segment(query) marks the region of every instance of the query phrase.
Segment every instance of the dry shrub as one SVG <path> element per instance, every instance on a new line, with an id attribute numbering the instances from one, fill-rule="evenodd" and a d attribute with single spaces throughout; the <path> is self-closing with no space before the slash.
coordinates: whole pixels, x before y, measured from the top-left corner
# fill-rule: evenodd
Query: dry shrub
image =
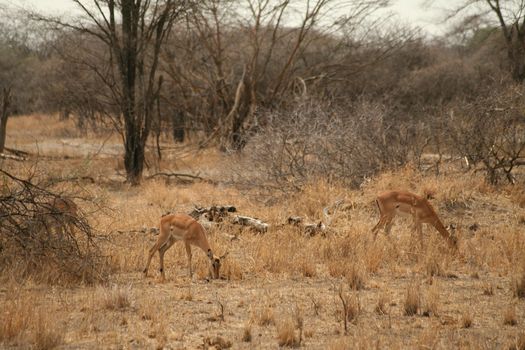
<path id="1" fill-rule="evenodd" d="M 521 334 L 517 335 L 515 339 L 511 344 L 508 349 L 511 350 L 525 350 L 525 333 L 519 333 Z"/>
<path id="2" fill-rule="evenodd" d="M 153 320 L 158 314 L 157 305 L 158 305 L 153 298 L 148 297 L 148 298 L 143 299 L 145 300 L 140 303 L 138 314 L 141 320 Z"/>
<path id="3" fill-rule="evenodd" d="M 473 324 L 473 317 L 471 312 L 467 309 L 465 309 L 462 314 L 461 319 L 461 326 L 464 328 L 470 328 Z"/>
<path id="4" fill-rule="evenodd" d="M 361 310 L 360 302 L 357 294 L 349 295 L 344 290 L 343 285 L 339 286 L 338 296 L 340 301 L 342 305 L 342 317 L 344 328 L 345 335 L 348 333 L 348 322 L 356 322 Z"/>
<path id="5" fill-rule="evenodd" d="M 34 301 L 34 296 L 30 294 L 17 294 L 15 299 L 10 300 L 6 302 L 4 308 L 0 313 L 0 344 L 5 345 L 11 344 L 20 346 L 24 348 L 29 348 L 29 342 L 31 348 L 40 349 L 51 349 L 56 347 L 63 342 L 63 328 L 57 324 L 59 320 L 54 313 L 50 313 L 48 308 L 43 306 L 35 307 Z"/>
<path id="6" fill-rule="evenodd" d="M 286 239 L 283 235 L 289 234 L 289 232 L 282 232 L 280 237 L 274 236 L 272 233 L 266 234 L 264 240 L 260 240 L 255 248 L 255 252 L 256 269 L 259 271 L 268 271 L 274 273 L 281 273 L 285 272 L 287 273 L 294 270 L 295 266 L 294 262 L 296 250 L 297 238 L 291 239 Z"/>
<path id="7" fill-rule="evenodd" d="M 156 339 L 157 343 L 157 349 L 163 349 L 166 345 L 168 341 L 168 322 L 167 317 L 157 317 L 151 325 L 151 328 L 148 334 L 148 337 Z"/>
<path id="8" fill-rule="evenodd" d="M 426 272 L 429 277 L 438 276 L 444 276 L 444 270 L 442 266 L 443 262 L 443 257 L 441 257 L 436 254 L 429 254 L 425 260 L 425 266 Z"/>
<path id="9" fill-rule="evenodd" d="M 387 295 L 383 294 L 381 294 L 375 307 L 374 310 L 378 315 L 387 315 L 388 313 L 386 306 L 388 303 L 388 299 Z"/>
<path id="10" fill-rule="evenodd" d="M 366 273 L 364 271 L 362 264 L 356 263 L 349 263 L 341 262 L 341 260 L 330 260 L 327 265 L 330 276 L 335 277 L 344 277 L 350 288 L 354 290 L 360 290 L 365 288 Z"/>
<path id="11" fill-rule="evenodd" d="M 506 190 L 506 194 L 509 195 L 513 203 L 517 204 L 520 208 L 525 208 L 525 191 L 523 188 L 521 189 L 516 188 L 516 186 L 509 186 L 503 190 Z"/>
<path id="12" fill-rule="evenodd" d="M 232 346 L 232 342 L 223 338 L 224 337 L 218 336 L 214 336 L 216 337 L 207 337 L 204 339 L 205 349 L 208 349 L 208 346 L 212 346 L 215 349 L 227 349 L 231 347 Z"/>
<path id="13" fill-rule="evenodd" d="M 404 311 L 405 315 L 410 316 L 416 315 L 419 311 L 421 302 L 420 289 L 419 285 L 415 283 L 410 283 L 407 288 L 405 300 L 404 305 Z"/>
<path id="14" fill-rule="evenodd" d="M 365 286 L 365 275 L 362 268 L 356 264 L 352 264 L 347 270 L 345 277 L 349 287 L 353 290 L 360 290 L 364 288 Z"/>
<path id="15" fill-rule="evenodd" d="M 28 328 L 33 316 L 33 306 L 29 298 L 17 298 L 6 302 L 4 309 L 0 311 L 0 343 L 8 343 L 15 340 Z"/>
<path id="16" fill-rule="evenodd" d="M 250 322 L 247 322 L 244 326 L 243 330 L 242 341 L 245 342 L 251 342 L 252 340 L 252 326 Z"/>
<path id="17" fill-rule="evenodd" d="M 518 298 L 525 298 L 525 269 L 523 269 L 520 276 L 516 277 L 513 283 L 513 295 Z"/>
<path id="18" fill-rule="evenodd" d="M 514 305 L 510 305 L 504 312 L 503 319 L 503 324 L 505 325 L 516 326 L 518 322 L 515 307 Z"/>
<path id="19" fill-rule="evenodd" d="M 334 105 L 326 106 L 318 100 L 311 100 L 300 104 L 294 110 L 285 112 L 273 111 L 267 117 L 269 121 L 250 141 L 245 149 L 245 158 L 237 164 L 232 164 L 232 169 L 237 172 L 238 181 L 252 185 L 256 183 L 262 188 L 272 189 L 274 197 L 279 191 L 285 194 L 303 189 L 306 184 L 312 180 L 329 178 L 346 186 L 358 187 L 364 178 L 372 176 L 381 170 L 407 163 L 408 149 L 413 147 L 412 140 L 401 123 L 389 119 L 389 108 L 386 104 L 362 100 L 354 104 L 351 109 L 334 109 Z"/>
<path id="20" fill-rule="evenodd" d="M 192 287 L 192 283 L 190 282 L 188 286 L 188 288 L 182 288 L 178 293 L 178 299 L 181 300 L 188 301 L 192 301 L 193 299 Z"/>
<path id="21" fill-rule="evenodd" d="M 235 260 L 234 260 L 230 257 L 226 258 L 223 262 L 221 259 L 221 271 L 220 269 L 221 276 L 223 276 L 228 280 L 242 280 L 243 278 L 243 272 L 241 267 L 239 263 Z"/>
<path id="22" fill-rule="evenodd" d="M 347 270 L 347 265 L 338 260 L 330 260 L 327 265 L 328 271 L 331 277 L 341 277 L 345 276 L 348 269 Z"/>
<path id="23" fill-rule="evenodd" d="M 63 329 L 55 324 L 53 318 L 54 316 L 50 314 L 42 309 L 40 309 L 36 319 L 35 329 L 33 335 L 33 344 L 35 349 L 52 349 L 60 345 L 63 341 L 64 334 L 63 333 Z"/>
<path id="24" fill-rule="evenodd" d="M 278 342 L 280 346 L 297 347 L 301 345 L 303 333 L 304 324 L 304 320 L 302 311 L 298 306 L 292 316 L 285 317 L 284 321 L 279 323 L 277 326 L 277 334 Z"/>
<path id="25" fill-rule="evenodd" d="M 79 282 L 90 283 L 103 280 L 107 277 L 107 262 L 103 257 L 97 244 L 94 232 L 81 211 L 73 213 L 59 207 L 54 203 L 72 200 L 66 196 L 57 194 L 45 188 L 32 184 L 31 179 L 25 180 L 14 176 L 0 169 L 0 177 L 4 184 L 3 190 L 0 196 L 0 212 L 6 214 L 8 219 L 0 220 L 0 264 L 4 273 L 9 272 L 21 277 L 33 277 L 44 282 L 55 284 L 75 284 Z"/>
<path id="26" fill-rule="evenodd" d="M 122 310 L 127 308 L 131 305 L 130 296 L 130 287 L 125 288 L 115 285 L 111 288 L 107 289 L 102 289 L 100 292 L 101 294 L 102 304 L 106 310 Z"/>
<path id="27" fill-rule="evenodd" d="M 378 272 L 380 268 L 385 259 L 382 247 L 376 243 L 370 247 L 367 251 L 364 257 L 367 272 L 372 274 Z"/>
<path id="28" fill-rule="evenodd" d="M 273 307 L 266 305 L 267 306 L 260 307 L 252 311 L 252 318 L 251 316 L 252 321 L 260 326 L 268 326 L 274 324 L 275 324 L 275 318 L 274 311 Z"/>
<path id="29" fill-rule="evenodd" d="M 287 318 L 283 321 L 278 323 L 277 328 L 277 337 L 279 346 L 296 347 L 300 347 L 300 339 L 296 332 L 295 321 L 291 318 Z"/>
<path id="30" fill-rule="evenodd" d="M 489 296 L 493 296 L 494 294 L 494 289 L 492 284 L 488 282 L 484 282 L 482 287 L 483 291 L 483 295 Z"/>
<path id="31" fill-rule="evenodd" d="M 318 274 L 317 273 L 316 265 L 312 258 L 306 255 L 306 254 L 302 254 L 296 261 L 296 268 L 301 275 L 305 277 L 314 277 Z"/>
<path id="32" fill-rule="evenodd" d="M 423 315 L 428 316 L 439 316 L 440 295 L 439 291 L 439 287 L 437 283 L 434 283 L 427 292 L 425 296 Z"/>

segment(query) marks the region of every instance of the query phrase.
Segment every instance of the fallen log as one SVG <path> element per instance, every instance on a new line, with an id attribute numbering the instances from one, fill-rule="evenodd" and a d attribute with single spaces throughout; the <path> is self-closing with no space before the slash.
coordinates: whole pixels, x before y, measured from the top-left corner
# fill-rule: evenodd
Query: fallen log
<path id="1" fill-rule="evenodd" d="M 165 177 L 168 181 L 172 178 L 176 179 L 182 183 L 191 183 L 194 181 L 200 181 L 213 184 L 217 184 L 214 180 L 206 179 L 198 175 L 187 174 L 183 173 L 170 173 L 160 172 L 148 176 L 144 178 L 147 180 L 153 179 L 159 177 Z"/>
<path id="2" fill-rule="evenodd" d="M 199 207 L 195 206 L 195 208 L 188 214 L 198 221 L 203 215 L 208 221 L 217 222 L 221 222 L 229 213 L 238 211 L 235 206 L 230 205 L 220 206 L 215 205 L 208 207 Z"/>
<path id="3" fill-rule="evenodd" d="M 0 158 L 4 159 L 8 159 L 18 161 L 26 161 L 27 159 L 26 157 L 22 157 L 22 156 L 8 154 L 2 153 L 0 153 Z"/>
<path id="4" fill-rule="evenodd" d="M 11 148 L 7 147 L 4 147 L 4 151 L 10 152 L 11 153 L 17 156 L 19 156 L 28 158 L 32 155 L 28 152 Z"/>
<path id="5" fill-rule="evenodd" d="M 321 221 L 317 223 L 305 223 L 302 217 L 298 216 L 290 216 L 287 220 L 287 224 L 298 227 L 302 229 L 304 235 L 310 237 L 314 236 L 318 234 L 325 234 L 328 230 L 328 226 Z"/>
<path id="6" fill-rule="evenodd" d="M 258 219 L 246 216 L 244 216 L 236 215 L 232 220 L 232 224 L 237 224 L 243 226 L 247 226 L 251 227 L 255 230 L 260 233 L 264 233 L 268 231 L 269 226 L 268 224 Z"/>
<path id="7" fill-rule="evenodd" d="M 320 222 L 316 224 L 315 223 L 309 224 L 305 224 L 303 228 L 305 236 L 312 237 L 318 234 L 320 234 L 325 235 L 327 231 L 327 227 L 324 223 Z"/>

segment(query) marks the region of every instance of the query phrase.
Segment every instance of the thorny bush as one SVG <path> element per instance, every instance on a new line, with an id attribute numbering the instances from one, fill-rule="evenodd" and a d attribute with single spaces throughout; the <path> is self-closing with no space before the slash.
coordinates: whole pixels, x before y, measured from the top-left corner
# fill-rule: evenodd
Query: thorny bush
<path id="1" fill-rule="evenodd" d="M 83 282 L 88 283 L 104 279 L 105 274 L 104 261 L 96 241 L 95 235 L 85 216 L 81 211 L 69 212 L 56 205 L 57 201 L 72 201 L 65 196 L 57 194 L 45 188 L 35 185 L 31 181 L 19 178 L 0 169 L 0 178 L 2 182 L 0 190 L 0 274 L 6 275 L 9 273 L 17 279 L 21 278 L 32 277 L 54 284 L 62 284 Z"/>

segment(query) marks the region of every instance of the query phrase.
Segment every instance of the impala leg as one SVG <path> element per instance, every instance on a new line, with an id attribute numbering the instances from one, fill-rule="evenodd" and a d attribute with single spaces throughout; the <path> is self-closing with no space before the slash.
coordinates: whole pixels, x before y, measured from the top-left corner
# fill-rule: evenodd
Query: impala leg
<path id="1" fill-rule="evenodd" d="M 145 277 L 147 276 L 147 272 L 148 272 L 150 264 L 154 254 L 161 248 L 164 243 L 166 243 L 167 238 L 165 238 L 159 237 L 159 238 L 155 244 L 150 248 L 148 255 L 148 259 L 145 267 L 143 271 Z"/>
<path id="2" fill-rule="evenodd" d="M 164 255 L 167 250 L 175 243 L 175 240 L 170 236 L 169 240 L 162 245 L 159 249 L 159 268 L 161 276 L 161 280 L 164 282 L 165 281 L 164 262 Z"/>
<path id="3" fill-rule="evenodd" d="M 387 236 L 390 234 L 392 223 L 394 217 L 390 215 L 391 216 L 381 216 L 380 220 L 372 230 L 374 234 L 374 241 L 376 240 L 377 234 L 380 229 L 384 229 Z"/>
<path id="4" fill-rule="evenodd" d="M 193 278 L 192 263 L 192 256 L 191 247 L 189 243 L 187 242 L 185 242 L 185 246 L 188 259 L 189 274 L 190 278 Z"/>
<path id="5" fill-rule="evenodd" d="M 389 238 L 393 222 L 393 216 L 388 216 L 385 221 L 385 233 Z"/>
<path id="6" fill-rule="evenodd" d="M 158 249 L 158 243 L 154 243 L 156 244 L 151 248 L 150 249 L 148 255 L 148 259 L 145 267 L 143 271 L 144 277 L 147 277 L 147 273 L 153 256 Z"/>
<path id="7" fill-rule="evenodd" d="M 372 232 L 374 235 L 374 241 L 376 240 L 377 234 L 380 229 L 384 227 L 385 223 L 385 221 L 386 217 L 382 216 L 381 216 L 377 224 L 372 228 Z"/>

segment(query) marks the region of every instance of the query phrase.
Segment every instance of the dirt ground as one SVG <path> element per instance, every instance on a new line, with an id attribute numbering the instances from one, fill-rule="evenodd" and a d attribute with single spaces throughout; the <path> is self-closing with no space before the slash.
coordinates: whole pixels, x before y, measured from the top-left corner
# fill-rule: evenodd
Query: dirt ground
<path id="1" fill-rule="evenodd" d="M 184 184 L 157 179 L 146 180 L 139 188 L 125 185 L 118 136 L 81 135 L 72 131 L 72 121 L 60 122 L 55 117 L 29 116 L 10 119 L 6 146 L 41 155 L 37 161 L 0 160 L 0 167 L 21 175 L 29 173 L 55 178 L 88 177 L 96 181 L 61 181 L 56 187 L 78 197 L 77 202 L 96 230 L 108 238 L 100 242 L 112 271 L 106 281 L 94 284 L 56 285 L 43 282 L 37 278 L 19 279 L 15 269 L 0 269 L 0 348 L 119 349 L 201 349 L 205 348 L 270 349 L 286 346 L 314 349 L 388 348 L 397 349 L 525 349 L 525 299 L 519 296 L 525 286 L 525 189 L 510 187 L 493 188 L 485 183 L 479 174 L 455 172 L 436 176 L 424 175 L 410 168 L 379 175 L 356 191 L 321 180 L 308 184 L 302 192 L 286 195 L 276 194 L 272 201 L 262 200 L 257 189 L 238 188 L 232 183 L 193 182 Z M 189 213 L 195 205 L 209 206 L 215 204 L 236 205 L 239 214 L 257 217 L 271 225 L 267 233 L 261 234 L 234 224 L 227 219 L 208 230 L 210 244 L 217 254 L 229 253 L 223 264 L 221 280 L 206 281 L 206 256 L 194 248 L 195 279 L 189 279 L 186 255 L 182 244 L 175 244 L 166 254 L 165 262 L 167 282 L 159 281 L 158 258 L 154 258 L 147 279 L 142 274 L 148 251 L 157 237 L 142 229 L 156 226 L 162 214 L 168 211 Z M 412 235 L 410 220 L 397 219 L 390 237 L 380 234 L 374 242 L 370 231 L 377 221 L 378 213 L 373 200 L 378 193 L 388 189 L 406 189 L 420 194 L 429 189 L 436 193 L 432 203 L 444 223 L 456 223 L 459 240 L 458 251 L 451 250 L 435 230 L 425 226 L 423 248 Z M 150 174 L 157 167 L 217 180 L 227 174 L 232 159 L 213 150 L 197 153 L 178 147 L 167 153 L 159 165 L 150 154 Z M 329 232 L 306 238 L 301 229 L 285 224 L 289 215 L 300 215 L 313 222 L 324 220 L 322 210 L 339 200 L 344 204 L 333 212 Z"/>

